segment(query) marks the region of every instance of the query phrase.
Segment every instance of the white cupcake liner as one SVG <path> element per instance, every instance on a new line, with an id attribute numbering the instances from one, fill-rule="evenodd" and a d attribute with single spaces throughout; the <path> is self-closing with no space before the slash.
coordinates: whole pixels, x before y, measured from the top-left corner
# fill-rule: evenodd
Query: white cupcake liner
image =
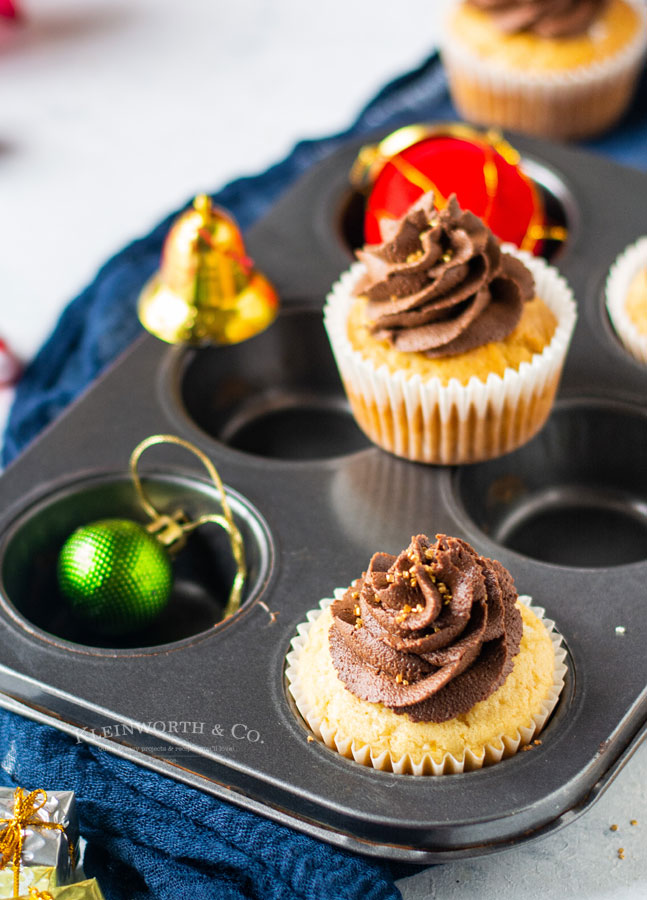
<path id="1" fill-rule="evenodd" d="M 647 335 L 641 334 L 627 314 L 625 308 L 625 304 L 632 279 L 641 268 L 647 268 L 647 236 L 644 236 L 627 248 L 616 260 L 609 271 L 605 289 L 607 310 L 615 331 L 629 353 L 640 362 L 647 364 Z"/>
<path id="2" fill-rule="evenodd" d="M 354 298 L 351 291 L 364 270 L 363 263 L 355 263 L 333 287 L 324 307 L 324 322 L 354 416 L 369 438 L 383 448 L 399 456 L 422 462 L 442 464 L 458 464 L 476 462 L 510 452 L 529 440 L 545 422 L 551 408 L 576 320 L 576 306 L 571 289 L 563 277 L 543 260 L 507 244 L 502 249 L 520 258 L 533 274 L 537 293 L 556 316 L 558 324 L 552 339 L 542 352 L 516 369 L 508 368 L 502 376 L 491 374 L 483 381 L 474 376 L 466 386 L 453 379 L 444 387 L 438 378 L 423 380 L 419 374 L 391 373 L 385 364 L 377 368 L 372 361 L 353 348 L 347 335 L 347 317 Z"/>
<path id="3" fill-rule="evenodd" d="M 460 111 L 468 120 L 489 126 L 496 125 L 553 138 L 579 138 L 598 133 L 612 125 L 628 105 L 640 71 L 647 46 L 647 11 L 640 0 L 628 0 L 639 16 L 639 26 L 635 36 L 625 47 L 606 59 L 570 70 L 540 71 L 515 70 L 498 63 L 495 58 L 481 59 L 446 26 L 441 51 L 453 98 Z"/>
<path id="4" fill-rule="evenodd" d="M 299 664 L 309 631 L 324 610 L 332 604 L 333 598 L 321 599 L 320 608 L 309 611 L 306 622 L 300 624 L 291 643 L 291 651 L 287 654 L 285 676 L 292 696 L 299 712 L 313 733 L 327 746 L 341 755 L 362 765 L 383 771 L 409 775 L 432 775 L 455 774 L 479 769 L 516 754 L 521 747 L 529 745 L 542 730 L 556 705 L 564 685 L 567 670 L 565 649 L 562 644 L 562 637 L 555 629 L 554 621 L 545 617 L 545 609 L 533 605 L 530 597 L 525 595 L 518 597 L 543 623 L 549 634 L 553 646 L 555 663 L 553 683 L 538 712 L 533 715 L 528 725 L 520 727 L 514 734 L 501 734 L 495 742 L 485 744 L 479 754 L 467 748 L 463 757 L 459 758 L 448 752 L 437 762 L 429 752 L 416 761 L 407 753 L 395 759 L 388 750 L 377 753 L 367 744 L 333 726 L 313 709 L 299 682 Z M 346 588 L 336 588 L 334 598 L 342 597 Z"/>

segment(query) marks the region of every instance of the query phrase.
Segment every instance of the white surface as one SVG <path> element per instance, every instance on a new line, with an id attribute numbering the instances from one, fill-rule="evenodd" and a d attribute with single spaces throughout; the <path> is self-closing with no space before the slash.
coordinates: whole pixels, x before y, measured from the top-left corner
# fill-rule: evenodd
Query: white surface
<path id="1" fill-rule="evenodd" d="M 435 44 L 442 3 L 437 0 L 372 1 L 234 0 L 23 0 L 28 23 L 18 31 L 0 31 L 0 333 L 27 360 L 49 333 L 61 309 L 93 276 L 103 261 L 129 240 L 146 232 L 163 216 L 198 191 L 216 189 L 238 175 L 254 173 L 283 157 L 298 138 L 323 136 L 346 127 L 380 84 L 424 60 Z M 509 900 L 523 896 L 585 900 L 638 900 L 647 897 L 647 855 L 644 851 L 647 822 L 647 751 L 641 751 L 596 807 L 569 828 L 544 841 L 478 861 L 435 867 L 401 883 L 404 899 Z M 626 860 L 616 859 L 619 846 L 625 846 Z M 613 821 L 622 827 L 615 835 L 607 829 Z"/>
<path id="2" fill-rule="evenodd" d="M 518 900 L 523 897 L 532 900 L 644 900 L 647 896 L 647 855 L 645 851 L 647 828 L 647 746 L 643 745 L 596 804 L 577 820 L 549 837 L 531 842 L 514 849 L 473 860 L 432 867 L 398 882 L 404 900 Z M 618 851 L 624 849 L 624 859 L 619 858 Z M 619 826 L 615 832 L 610 829 L 613 824 Z"/>

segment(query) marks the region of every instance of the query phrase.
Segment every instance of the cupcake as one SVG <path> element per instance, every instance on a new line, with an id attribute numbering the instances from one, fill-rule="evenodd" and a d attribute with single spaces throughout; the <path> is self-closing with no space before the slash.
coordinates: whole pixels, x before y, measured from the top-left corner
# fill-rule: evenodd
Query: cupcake
<path id="1" fill-rule="evenodd" d="M 334 600 L 324 600 L 299 629 L 287 658 L 286 679 L 299 712 L 314 734 L 335 751 L 362 764 L 402 774 L 432 774 L 457 773 L 495 763 L 535 741 L 559 699 L 566 670 L 559 637 L 541 609 L 530 607 L 530 597 L 519 598 L 509 572 L 498 562 L 479 556 L 469 543 L 439 534 L 435 543 L 419 534 L 399 556 L 375 552 L 365 573 L 347 589 L 337 589 Z"/>
<path id="2" fill-rule="evenodd" d="M 549 138 L 576 139 L 595 135 L 611 127 L 620 117 L 630 102 L 647 46 L 647 19 L 644 4 L 638 0 L 459 0 L 451 9 L 443 39 L 442 54 L 454 103 L 465 118 L 474 123 L 499 126 Z"/>
<path id="3" fill-rule="evenodd" d="M 434 207 L 432 192 L 422 196 L 398 222 L 384 223 L 388 236 L 386 242 L 357 251 L 358 260 L 333 288 L 324 307 L 324 321 L 354 416 L 369 438 L 382 448 L 405 458 L 429 463 L 452 464 L 477 462 L 509 452 L 529 440 L 545 422 L 553 403 L 576 316 L 572 294 L 564 279 L 542 260 L 510 246 L 503 249 L 486 225 L 471 212 L 461 211 L 454 195 L 440 213 Z"/>
<path id="4" fill-rule="evenodd" d="M 608 313 L 615 331 L 629 353 L 640 362 L 647 364 L 647 235 L 629 247 L 620 255 L 610 270 L 606 285 L 606 302 Z"/>

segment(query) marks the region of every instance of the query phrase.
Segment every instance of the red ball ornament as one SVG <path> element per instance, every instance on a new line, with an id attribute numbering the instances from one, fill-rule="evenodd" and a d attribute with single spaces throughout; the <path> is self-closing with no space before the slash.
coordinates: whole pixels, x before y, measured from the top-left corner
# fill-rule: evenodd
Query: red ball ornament
<path id="1" fill-rule="evenodd" d="M 470 210 L 481 218 L 500 239 L 536 254 L 541 252 L 546 223 L 541 195 L 533 182 L 521 169 L 519 153 L 501 137 L 490 132 L 484 133 L 457 123 L 433 126 L 413 125 L 395 131 L 377 145 L 362 148 L 351 174 L 351 180 L 369 190 L 365 210 L 364 230 L 365 241 L 370 244 L 382 243 L 381 223 L 386 219 L 399 219 L 420 195 L 429 191 L 434 192 L 436 206 L 442 210 L 452 193 L 456 193 L 460 208 Z"/>
<path id="2" fill-rule="evenodd" d="M 19 14 L 15 4 L 12 0 L 0 0 L 0 16 L 5 17 L 11 19 L 15 19 L 19 18 Z"/>
<path id="3" fill-rule="evenodd" d="M 0 389 L 11 386 L 17 382 L 22 372 L 22 366 L 20 362 L 13 352 L 2 338 L 0 338 Z"/>

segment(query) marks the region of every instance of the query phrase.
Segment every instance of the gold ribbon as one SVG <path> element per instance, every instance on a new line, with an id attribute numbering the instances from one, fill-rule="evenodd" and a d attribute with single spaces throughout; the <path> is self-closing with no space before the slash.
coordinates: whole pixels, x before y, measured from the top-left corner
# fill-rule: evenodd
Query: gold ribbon
<path id="1" fill-rule="evenodd" d="M 152 521 L 146 528 L 159 539 L 171 553 L 178 550 L 183 546 L 184 536 L 202 525 L 210 522 L 216 524 L 225 530 L 228 535 L 232 554 L 236 567 L 236 573 L 231 588 L 227 604 L 223 614 L 223 619 L 227 618 L 237 611 L 240 605 L 247 572 L 243 539 L 234 521 L 222 481 L 213 463 L 199 448 L 178 436 L 170 434 L 160 434 L 150 436 L 139 443 L 131 455 L 129 466 L 134 487 L 140 504 Z M 219 492 L 222 514 L 203 514 L 193 521 L 189 521 L 180 509 L 170 516 L 160 514 L 145 494 L 137 467 L 142 453 L 151 446 L 165 443 L 177 445 L 191 452 L 201 461 Z"/>
<path id="2" fill-rule="evenodd" d="M 54 900 L 53 895 L 49 892 L 45 890 L 41 891 L 36 888 L 32 886 L 29 889 L 28 897 L 32 900 Z"/>
<path id="3" fill-rule="evenodd" d="M 24 839 L 24 831 L 29 827 L 34 828 L 53 829 L 65 834 L 65 827 L 59 823 L 47 822 L 37 817 L 38 812 L 44 807 L 48 799 L 47 793 L 41 789 L 37 789 L 26 795 L 21 787 L 17 787 L 14 793 L 13 818 L 0 818 L 0 825 L 5 825 L 0 834 L 0 869 L 4 868 L 11 863 L 13 867 L 14 897 L 18 897 L 20 893 L 20 870 Z M 74 849 L 70 843 L 69 850 L 72 866 L 74 863 Z"/>

